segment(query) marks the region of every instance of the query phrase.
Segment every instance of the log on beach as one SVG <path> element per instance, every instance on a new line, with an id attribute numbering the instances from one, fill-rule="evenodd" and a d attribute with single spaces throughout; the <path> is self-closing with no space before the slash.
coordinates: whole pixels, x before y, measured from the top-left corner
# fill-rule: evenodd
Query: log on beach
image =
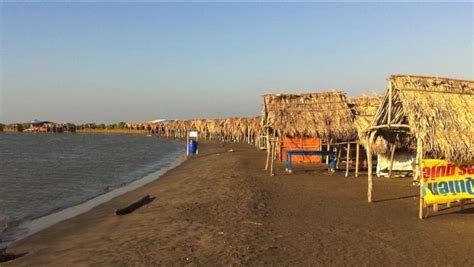
<path id="1" fill-rule="evenodd" d="M 6 248 L 0 250 L 0 263 L 3 263 L 6 262 L 14 260 L 27 254 L 28 253 L 21 253 L 17 254 L 9 253 L 6 252 Z M 1 267 L 1 264 L 0 265 Z"/>
<path id="2" fill-rule="evenodd" d="M 146 195 L 146 196 L 139 200 L 133 203 L 126 207 L 121 209 L 117 209 L 115 212 L 116 215 L 126 215 L 147 204 L 151 202 L 156 198 L 154 197 L 150 197 L 150 195 Z"/>

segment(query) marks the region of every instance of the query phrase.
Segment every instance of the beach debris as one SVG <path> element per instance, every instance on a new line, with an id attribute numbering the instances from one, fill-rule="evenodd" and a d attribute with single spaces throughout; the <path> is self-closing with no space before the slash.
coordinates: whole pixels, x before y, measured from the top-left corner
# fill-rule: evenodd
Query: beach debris
<path id="1" fill-rule="evenodd" d="M 116 215 L 126 215 L 147 204 L 151 202 L 156 198 L 154 197 L 150 197 L 150 195 L 146 195 L 146 196 L 139 200 L 135 202 L 124 208 L 120 209 L 116 209 L 115 212 Z"/>
<path id="2" fill-rule="evenodd" d="M 18 254 L 12 253 L 7 253 L 6 250 L 8 248 L 2 248 L 4 249 L 0 249 L 0 263 L 8 262 L 23 256 L 27 254 L 28 253 L 16 253 Z"/>
<path id="3" fill-rule="evenodd" d="M 250 221 L 243 221 L 243 223 L 247 224 L 251 224 L 259 226 L 260 226 L 264 225 L 261 223 Z"/>

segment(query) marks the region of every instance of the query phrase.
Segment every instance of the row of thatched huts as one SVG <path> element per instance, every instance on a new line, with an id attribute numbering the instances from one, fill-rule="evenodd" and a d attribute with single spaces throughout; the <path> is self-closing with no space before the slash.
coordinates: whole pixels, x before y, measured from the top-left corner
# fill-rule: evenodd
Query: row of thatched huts
<path id="1" fill-rule="evenodd" d="M 268 157 L 282 159 L 285 139 L 300 138 L 302 144 L 306 138 L 316 138 L 319 148 L 337 152 L 338 166 L 344 162 L 347 176 L 350 168 L 355 170 L 355 176 L 358 176 L 360 164 L 372 168 L 373 156 L 377 155 L 378 159 L 388 158 L 385 168 L 388 176 L 392 176 L 392 169 L 402 151 L 409 154 L 417 151 L 416 139 L 418 135 L 424 142 L 425 154 L 454 161 L 472 159 L 473 154 L 472 105 L 472 82 L 446 78 L 405 75 L 388 76 L 388 88 L 384 96 L 348 98 L 344 91 L 336 90 L 325 92 L 294 94 L 268 94 L 263 96 L 262 116 L 251 118 L 208 119 L 165 121 L 161 122 L 127 123 L 126 128 L 145 131 L 171 137 L 184 137 L 188 131 L 197 130 L 202 137 L 210 139 L 253 142 L 260 147 L 267 147 Z M 461 134 L 453 134 L 452 129 L 456 129 Z M 378 174 L 383 175 L 383 171 L 378 169 Z"/>
<path id="2" fill-rule="evenodd" d="M 410 170 L 412 169 L 416 180 L 421 175 L 420 164 L 423 158 L 442 159 L 455 163 L 468 162 L 474 158 L 474 81 L 447 78 L 405 75 L 393 75 L 388 78 L 388 87 L 383 97 L 362 97 L 350 99 L 342 91 L 334 90 L 329 92 L 297 94 L 278 94 L 264 95 L 262 118 L 263 131 L 268 136 L 267 169 L 268 159 L 280 154 L 282 139 L 289 136 L 303 138 L 316 137 L 320 139 L 320 150 L 325 144 L 327 150 L 337 150 L 338 162 L 341 158 L 341 152 L 345 151 L 346 175 L 352 162 L 351 155 L 355 146 L 355 172 L 357 177 L 361 156 L 368 170 L 368 202 L 373 201 L 373 156 L 377 155 L 379 168 L 381 159 L 388 158 L 388 176 L 392 175 L 395 158 L 403 153 L 412 155 Z M 420 217 L 422 217 L 422 204 L 420 204 Z M 273 169 L 270 165 L 271 172 L 273 175 Z"/>
<path id="3" fill-rule="evenodd" d="M 179 138 L 180 137 L 185 137 L 187 132 L 192 131 L 197 131 L 202 139 L 203 138 L 212 140 L 231 141 L 244 141 L 250 143 L 256 143 L 260 142 L 257 140 L 260 135 L 260 120 L 257 116 L 250 118 L 239 118 L 217 119 L 178 120 L 157 122 L 131 123 L 126 123 L 126 128 L 136 130 L 146 131 L 153 134 L 163 135 L 162 136 Z"/>
<path id="4" fill-rule="evenodd" d="M 318 138 L 319 150 L 337 151 L 338 166 L 343 159 L 341 152 L 345 151 L 346 175 L 348 175 L 351 153 L 354 145 L 356 149 L 355 169 L 358 176 L 358 166 L 361 155 L 360 151 L 364 138 L 364 130 L 369 124 L 381 102 L 381 97 L 376 96 L 372 97 L 365 96 L 350 99 L 343 91 L 333 90 L 326 92 L 295 94 L 269 94 L 263 96 L 264 100 L 261 119 L 261 123 L 267 136 L 269 136 L 268 143 L 266 170 L 268 166 L 268 159 L 275 157 L 280 159 L 284 156 L 282 150 L 284 140 L 290 138 L 299 138 L 303 140 L 309 138 Z M 273 168 L 271 164 L 270 171 L 273 176 Z"/>
<path id="5" fill-rule="evenodd" d="M 433 157 L 445 159 L 456 162 L 472 159 L 474 155 L 473 136 L 473 124 L 474 120 L 473 103 L 473 81 L 467 81 L 445 78 L 399 75 L 393 75 L 388 78 L 388 88 L 384 97 L 361 97 L 350 99 L 341 91 L 334 90 L 329 92 L 297 94 L 280 94 L 264 95 L 264 101 L 262 115 L 262 124 L 266 133 L 270 136 L 273 143 L 278 142 L 278 138 L 283 136 L 302 137 L 319 137 L 323 143 L 328 145 L 353 144 L 361 145 L 365 148 L 370 148 L 371 154 L 392 154 L 395 149 L 412 151 L 416 150 L 416 140 L 420 139 L 425 145 L 424 153 Z"/>

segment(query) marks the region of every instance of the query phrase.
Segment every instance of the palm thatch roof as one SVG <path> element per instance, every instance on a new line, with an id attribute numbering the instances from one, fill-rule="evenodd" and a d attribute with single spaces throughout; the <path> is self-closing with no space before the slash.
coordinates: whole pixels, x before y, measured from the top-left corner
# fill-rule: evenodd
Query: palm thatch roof
<path id="1" fill-rule="evenodd" d="M 349 105 L 353 112 L 354 116 L 354 126 L 357 132 L 358 138 L 364 145 L 365 137 L 366 133 L 365 131 L 371 124 L 374 117 L 376 113 L 379 108 L 383 98 L 382 96 L 362 96 L 349 99 Z"/>
<path id="2" fill-rule="evenodd" d="M 346 141 L 355 138 L 355 131 L 353 125 L 354 116 L 348 104 L 347 98 L 345 92 L 333 90 L 328 92 L 296 94 L 267 94 L 263 96 L 264 102 L 262 113 L 262 126 L 278 132 L 283 135 L 290 136 L 312 136 L 321 138 L 325 140 L 335 140 Z"/>
<path id="3" fill-rule="evenodd" d="M 414 147 L 413 140 L 418 137 L 423 144 L 423 150 L 426 155 L 433 158 L 442 158 L 454 162 L 468 161 L 474 158 L 474 81 L 452 79 L 448 78 L 402 75 L 393 75 L 388 78 L 389 88 L 370 128 L 371 133 L 379 139 L 379 144 L 374 144 L 376 149 L 382 147 L 388 143 L 394 143 L 399 147 Z"/>
<path id="4" fill-rule="evenodd" d="M 202 119 L 182 120 L 178 120 L 156 123 L 156 127 L 160 127 L 166 131 L 177 133 L 182 133 L 187 131 L 194 130 L 214 136 L 244 137 L 250 134 L 255 135 L 260 132 L 259 117 L 234 117 L 236 118 L 218 119 Z M 127 124 L 134 128 L 135 128 L 134 124 Z M 148 123 L 140 123 L 137 125 L 144 125 Z"/>

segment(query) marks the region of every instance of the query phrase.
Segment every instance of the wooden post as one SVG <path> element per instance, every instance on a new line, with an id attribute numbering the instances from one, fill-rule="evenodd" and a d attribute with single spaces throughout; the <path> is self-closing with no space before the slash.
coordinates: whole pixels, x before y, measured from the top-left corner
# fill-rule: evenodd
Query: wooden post
<path id="1" fill-rule="evenodd" d="M 367 154 L 368 172 L 368 202 L 371 203 L 372 203 L 373 199 L 373 187 L 372 168 L 372 158 L 371 145 L 373 140 L 375 136 L 375 131 L 371 133 L 368 139 L 367 149 L 366 150 Z"/>
<path id="2" fill-rule="evenodd" d="M 267 156 L 266 161 L 265 170 L 268 170 L 269 163 L 270 157 L 270 148 L 271 150 L 269 139 L 269 128 L 267 128 L 267 135 L 266 139 L 267 151 Z"/>
<path id="3" fill-rule="evenodd" d="M 355 177 L 358 177 L 359 173 L 359 166 L 360 154 L 359 156 L 360 152 L 360 144 L 361 143 L 357 142 L 356 147 L 356 160 L 355 173 Z"/>
<path id="4" fill-rule="evenodd" d="M 418 135 L 417 138 L 417 165 L 416 163 L 417 170 L 417 174 L 419 181 L 420 185 L 419 196 L 419 219 L 423 219 L 424 213 L 424 207 L 425 205 L 422 192 L 422 188 L 423 178 L 421 170 L 421 166 L 423 155 L 423 151 L 422 142 Z"/>
<path id="5" fill-rule="evenodd" d="M 389 168 L 389 178 L 391 178 L 392 174 L 393 166 L 394 156 L 396 148 L 395 144 L 392 144 L 391 147 L 390 163 Z"/>
<path id="6" fill-rule="evenodd" d="M 327 147 L 327 151 L 330 151 L 330 143 L 328 140 Z M 326 164 L 329 164 L 329 156 L 326 156 Z"/>
<path id="7" fill-rule="evenodd" d="M 338 145 L 337 147 L 337 151 L 336 166 L 336 170 L 339 166 L 340 160 L 342 152 L 342 148 L 341 150 L 342 146 L 340 145 Z"/>
<path id="8" fill-rule="evenodd" d="M 392 117 L 392 113 L 391 115 L 392 111 L 392 83 L 393 82 L 389 81 L 389 98 L 388 115 L 388 127 L 392 126 L 391 125 Z"/>
<path id="9" fill-rule="evenodd" d="M 274 164 L 274 160 L 276 152 L 276 144 L 275 135 L 275 131 L 273 131 L 272 144 L 271 143 L 272 148 L 271 165 L 271 176 L 274 176 L 274 172 L 273 168 Z"/>
<path id="10" fill-rule="evenodd" d="M 251 134 L 251 130 L 249 127 L 247 130 L 247 143 L 250 144 L 251 142 L 250 136 Z"/>
<path id="11" fill-rule="evenodd" d="M 349 173 L 350 157 L 350 143 L 347 144 L 346 159 L 346 171 L 345 176 L 347 177 Z"/>
<path id="12" fill-rule="evenodd" d="M 267 128 L 267 141 L 266 139 L 267 147 L 267 160 L 265 164 L 265 170 L 268 170 L 268 165 L 270 162 L 270 140 L 269 142 L 268 138 L 269 140 L 270 130 L 271 129 Z"/>

